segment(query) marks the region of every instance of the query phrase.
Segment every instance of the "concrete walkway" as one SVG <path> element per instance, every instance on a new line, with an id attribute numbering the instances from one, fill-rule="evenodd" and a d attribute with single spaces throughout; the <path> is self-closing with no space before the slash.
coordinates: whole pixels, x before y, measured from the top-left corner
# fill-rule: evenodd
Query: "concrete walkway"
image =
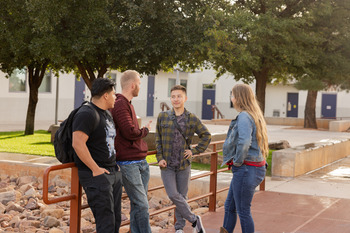
<path id="1" fill-rule="evenodd" d="M 254 197 L 252 205 L 252 213 L 255 224 L 255 231 L 259 233 L 337 233 L 345 233 L 350 232 L 350 217 L 349 213 L 350 203 L 350 156 L 322 168 L 293 179 L 280 179 L 267 177 L 266 182 L 266 191 L 257 192 Z M 208 213 L 202 216 L 203 223 L 207 233 L 218 233 L 224 217 L 224 208 L 220 207 L 216 212 Z M 185 233 L 193 232 L 189 222 L 184 229 Z M 234 232 L 238 233 L 242 231 L 238 219 L 236 228 Z M 175 231 L 171 228 L 165 229 L 160 233 L 170 233 Z"/>

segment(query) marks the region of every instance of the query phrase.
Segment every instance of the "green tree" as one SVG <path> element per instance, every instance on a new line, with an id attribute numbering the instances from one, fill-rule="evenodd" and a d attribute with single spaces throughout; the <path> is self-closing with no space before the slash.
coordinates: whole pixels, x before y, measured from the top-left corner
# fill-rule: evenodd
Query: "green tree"
<path id="1" fill-rule="evenodd" d="M 43 79 L 44 75 L 50 61 L 41 55 L 35 40 L 40 37 L 40 35 L 32 31 L 33 25 L 27 9 L 27 1 L 21 0 L 10 1 L 8 0 L 2 0 L 0 3 L 0 42 L 1 46 L 0 51 L 0 69 L 4 72 L 10 75 L 17 69 L 22 69 L 26 67 L 28 75 L 29 87 L 29 101 L 26 118 L 25 135 L 33 134 L 34 130 L 35 112 L 38 101 L 38 89 Z"/>
<path id="2" fill-rule="evenodd" d="M 318 91 L 337 87 L 341 89 L 349 89 L 348 83 L 350 82 L 350 0 L 326 0 L 318 2 L 311 13 L 312 17 L 312 23 L 305 29 L 316 38 L 315 42 L 311 44 L 307 43 L 303 45 L 304 50 L 314 54 L 316 59 L 309 63 L 300 71 L 299 76 L 301 77 L 295 86 L 299 89 L 308 90 L 304 116 L 304 128 L 317 128 L 316 115 L 316 103 Z"/>
<path id="3" fill-rule="evenodd" d="M 307 63 L 314 59 L 313 55 L 299 48 L 301 43 L 312 40 L 312 35 L 308 34 L 304 29 L 310 19 L 309 10 L 312 8 L 315 1 L 311 0 L 253 0 L 251 1 L 239 0 L 237 1 L 230 1 L 231 4 L 226 11 L 215 11 L 216 26 L 212 29 L 208 30 L 208 35 L 212 38 L 206 45 L 210 52 L 210 59 L 218 73 L 218 77 L 227 72 L 233 74 L 235 80 L 242 80 L 247 83 L 256 82 L 256 96 L 261 105 L 263 112 L 265 108 L 265 93 L 266 85 L 274 79 L 283 80 L 287 79 L 289 73 L 295 70 L 295 67 L 302 67 Z"/>
<path id="4" fill-rule="evenodd" d="M 56 43 L 52 47 L 55 51 L 55 58 L 62 62 L 64 69 L 68 71 L 74 70 L 76 74 L 81 75 L 89 89 L 93 80 L 103 76 L 109 68 L 122 71 L 128 69 L 134 69 L 142 73 L 155 74 L 160 70 L 167 71 L 179 63 L 185 68 L 194 69 L 206 59 L 205 54 L 197 45 L 203 43 L 205 31 L 212 21 L 207 15 L 207 9 L 217 6 L 215 1 L 198 0 L 188 1 L 182 0 L 178 1 L 162 0 L 157 1 L 149 0 L 132 1 L 128 0 L 86 0 L 74 1 L 62 0 L 32 0 L 32 9 L 38 9 L 35 24 L 35 30 L 39 31 L 52 39 Z"/>

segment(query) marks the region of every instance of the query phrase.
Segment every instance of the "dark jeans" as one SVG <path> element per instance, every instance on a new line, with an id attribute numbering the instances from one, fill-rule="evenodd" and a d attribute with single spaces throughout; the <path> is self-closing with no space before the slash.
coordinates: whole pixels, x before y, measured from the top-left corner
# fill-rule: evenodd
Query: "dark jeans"
<path id="1" fill-rule="evenodd" d="M 266 169 L 265 166 L 259 167 L 244 165 L 238 167 L 232 166 L 233 176 L 225 204 L 225 209 L 224 222 L 223 227 L 229 232 L 227 233 L 232 233 L 235 227 L 237 219 L 237 213 L 241 222 L 242 233 L 254 233 L 254 224 L 251 213 L 251 204 L 256 187 L 262 182 L 265 176 Z"/>
<path id="2" fill-rule="evenodd" d="M 84 171 L 80 170 L 78 173 L 80 182 L 84 189 L 87 196 L 88 203 L 93 213 L 95 219 L 96 225 L 96 229 L 97 233 L 118 233 L 120 228 L 121 220 L 121 196 L 122 192 L 121 173 L 114 168 L 108 168 L 110 174 L 105 173 L 95 177 L 93 177 L 91 171 Z"/>

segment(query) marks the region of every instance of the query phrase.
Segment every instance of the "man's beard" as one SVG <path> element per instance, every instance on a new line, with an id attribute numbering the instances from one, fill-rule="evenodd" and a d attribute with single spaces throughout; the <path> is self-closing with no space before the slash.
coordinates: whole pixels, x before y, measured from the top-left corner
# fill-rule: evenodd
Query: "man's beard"
<path id="1" fill-rule="evenodd" d="M 139 92 L 139 89 L 134 89 L 132 93 L 133 95 L 133 97 L 137 97 Z"/>

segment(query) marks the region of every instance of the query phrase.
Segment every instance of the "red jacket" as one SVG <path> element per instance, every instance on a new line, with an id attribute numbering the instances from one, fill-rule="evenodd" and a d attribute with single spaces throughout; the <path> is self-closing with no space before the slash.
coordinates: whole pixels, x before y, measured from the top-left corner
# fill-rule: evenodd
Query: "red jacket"
<path id="1" fill-rule="evenodd" d="M 134 109 L 132 104 L 128 100 L 128 99 L 121 94 L 116 94 L 116 99 L 114 107 L 111 111 L 115 125 L 117 134 L 115 138 L 115 143 L 116 157 L 117 161 L 125 161 L 140 160 L 144 159 L 147 155 L 148 147 L 146 142 L 141 139 L 146 137 L 148 133 L 148 128 L 144 127 L 140 129 Z"/>

